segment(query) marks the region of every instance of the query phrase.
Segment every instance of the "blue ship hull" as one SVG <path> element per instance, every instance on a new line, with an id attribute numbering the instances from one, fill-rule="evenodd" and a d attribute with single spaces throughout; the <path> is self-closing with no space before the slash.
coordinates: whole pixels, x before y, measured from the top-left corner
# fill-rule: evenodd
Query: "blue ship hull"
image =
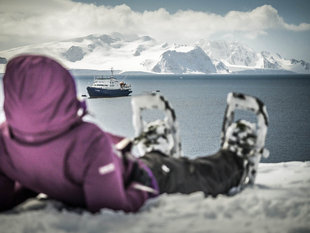
<path id="1" fill-rule="evenodd" d="M 87 89 L 88 93 L 91 98 L 106 97 L 113 97 L 128 96 L 132 91 L 129 89 L 107 89 L 92 87 L 87 87 Z"/>

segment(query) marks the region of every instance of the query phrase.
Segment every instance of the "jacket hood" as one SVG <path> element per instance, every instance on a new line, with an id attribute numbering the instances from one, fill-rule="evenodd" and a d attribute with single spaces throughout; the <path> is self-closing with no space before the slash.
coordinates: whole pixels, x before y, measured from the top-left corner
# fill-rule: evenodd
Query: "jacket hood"
<path id="1" fill-rule="evenodd" d="M 30 55 L 23 55 L 14 58 L 8 62 L 3 79 L 4 93 L 4 109 L 7 123 L 14 136 L 24 141 L 31 142 L 41 141 L 57 135 L 67 130 L 74 124 L 80 121 L 82 114 L 78 115 L 79 108 L 83 109 L 83 116 L 87 108 L 77 100 L 76 90 L 74 81 L 70 73 L 56 61 L 50 58 L 44 56 Z"/>

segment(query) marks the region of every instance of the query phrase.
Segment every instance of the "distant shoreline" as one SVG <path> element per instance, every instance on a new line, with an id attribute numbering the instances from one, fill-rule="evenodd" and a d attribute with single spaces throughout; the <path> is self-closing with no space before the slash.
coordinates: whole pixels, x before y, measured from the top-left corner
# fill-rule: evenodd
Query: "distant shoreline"
<path id="1" fill-rule="evenodd" d="M 160 77 L 165 76 L 176 76 L 178 77 L 195 76 L 199 77 L 204 76 L 228 77 L 229 76 L 275 76 L 279 75 L 284 76 L 291 76 L 291 75 L 303 77 L 309 76 L 310 79 L 310 74 L 304 73 L 295 73 L 291 71 L 281 70 L 260 70 L 260 72 L 256 72 L 253 70 L 247 70 L 235 72 L 227 73 L 179 73 L 181 74 L 173 73 L 157 73 L 138 71 L 126 71 L 122 72 L 119 70 L 115 70 L 114 73 L 116 77 L 119 76 L 156 76 Z M 70 72 L 74 77 L 89 76 L 100 76 L 98 75 L 109 76 L 110 74 L 110 70 L 100 70 L 80 69 L 71 69 Z M 4 73 L 0 73 L 0 78 L 4 77 Z"/>

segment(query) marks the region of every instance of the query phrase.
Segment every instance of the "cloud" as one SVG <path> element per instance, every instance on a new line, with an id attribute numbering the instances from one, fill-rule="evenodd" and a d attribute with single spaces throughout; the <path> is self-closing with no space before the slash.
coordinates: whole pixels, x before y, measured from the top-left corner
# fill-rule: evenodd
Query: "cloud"
<path id="1" fill-rule="evenodd" d="M 264 5 L 247 12 L 237 11 L 230 11 L 225 16 L 209 13 L 189 10 L 181 11 L 171 14 L 164 9 L 159 9 L 155 11 L 136 12 L 126 5 L 121 5 L 113 7 L 102 6 L 73 2 L 69 0 L 54 0 L 44 1 L 43 5 L 41 0 L 2 0 L 0 4 L 0 43 L 2 46 L 13 46 L 13 44 L 23 44 L 65 39 L 99 33 L 107 33 L 118 32 L 126 34 L 148 35 L 158 40 L 166 41 L 185 42 L 207 38 L 218 33 L 226 34 L 237 33 L 243 33 L 246 38 L 255 38 L 260 35 L 266 35 L 268 30 L 279 29 L 293 31 L 306 31 L 310 30 L 310 24 L 306 23 L 302 23 L 298 25 L 288 24 L 279 15 L 276 9 L 269 5 Z"/>

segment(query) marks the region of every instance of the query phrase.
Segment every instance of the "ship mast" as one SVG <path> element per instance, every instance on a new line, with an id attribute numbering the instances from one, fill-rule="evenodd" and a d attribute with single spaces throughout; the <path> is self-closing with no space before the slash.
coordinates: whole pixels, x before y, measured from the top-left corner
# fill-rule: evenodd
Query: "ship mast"
<path id="1" fill-rule="evenodd" d="M 114 78 L 113 71 L 113 67 L 111 67 L 111 78 Z"/>

